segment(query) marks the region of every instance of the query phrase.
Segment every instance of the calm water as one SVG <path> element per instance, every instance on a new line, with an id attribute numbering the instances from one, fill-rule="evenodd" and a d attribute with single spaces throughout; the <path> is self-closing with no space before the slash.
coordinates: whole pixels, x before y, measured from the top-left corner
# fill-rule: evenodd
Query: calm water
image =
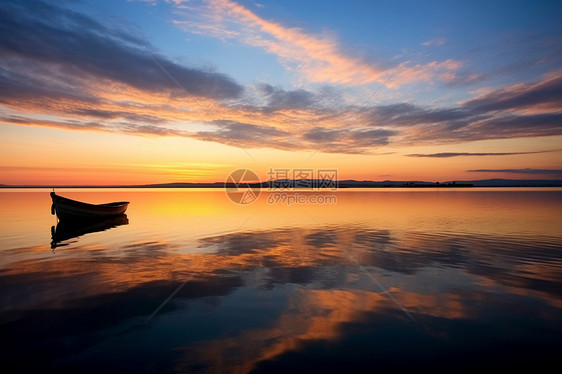
<path id="1" fill-rule="evenodd" d="M 269 204 L 267 192 L 251 205 L 239 206 L 230 202 L 222 190 L 62 189 L 56 192 L 64 196 L 95 203 L 123 200 L 131 201 L 126 218 L 89 227 L 63 227 L 51 214 L 48 190 L 0 190 L 0 309 L 3 368 L 10 363 L 21 371 L 52 372 L 210 372 L 214 373 L 277 372 L 365 372 L 428 368 L 435 371 L 457 371 L 466 369 L 536 367 L 558 362 L 562 341 L 562 189 L 487 189 L 342 190 L 335 192 L 337 204 Z"/>

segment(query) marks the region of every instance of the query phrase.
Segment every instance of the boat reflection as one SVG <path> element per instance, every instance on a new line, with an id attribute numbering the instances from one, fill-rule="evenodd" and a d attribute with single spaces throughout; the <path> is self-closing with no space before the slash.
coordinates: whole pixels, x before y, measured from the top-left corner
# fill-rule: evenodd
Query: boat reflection
<path id="1" fill-rule="evenodd" d="M 126 214 L 116 216 L 100 219 L 87 219 L 67 221 L 59 221 L 56 226 L 51 226 L 51 249 L 53 250 L 58 247 L 65 246 L 71 243 L 62 243 L 64 242 L 90 233 L 103 231 L 130 223 Z"/>

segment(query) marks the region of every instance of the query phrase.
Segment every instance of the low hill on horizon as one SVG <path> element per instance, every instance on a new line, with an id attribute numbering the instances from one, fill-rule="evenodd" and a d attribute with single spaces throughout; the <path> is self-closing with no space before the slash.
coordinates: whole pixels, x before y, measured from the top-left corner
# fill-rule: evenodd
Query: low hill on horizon
<path id="1" fill-rule="evenodd" d="M 337 182 L 337 188 L 368 188 L 401 187 L 411 188 L 422 187 L 562 187 L 562 180 L 530 180 L 508 179 L 484 179 L 486 180 L 450 181 L 438 182 L 416 181 L 397 181 L 387 180 L 383 181 L 355 180 L 341 180 Z M 132 185 L 58 185 L 54 186 L 50 185 L 12 185 L 0 184 L 0 188 L 212 188 L 237 187 L 233 184 L 228 184 L 224 182 L 198 183 L 174 182 L 172 183 Z M 269 181 L 253 184 L 254 187 L 273 188 L 317 188 L 321 185 L 327 188 L 334 188 L 334 182 L 330 185 L 321 180 L 281 180 Z"/>

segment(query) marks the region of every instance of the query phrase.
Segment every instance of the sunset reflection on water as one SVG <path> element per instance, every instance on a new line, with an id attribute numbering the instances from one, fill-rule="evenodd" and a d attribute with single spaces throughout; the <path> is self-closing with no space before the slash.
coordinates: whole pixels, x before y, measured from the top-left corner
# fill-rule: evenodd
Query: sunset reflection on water
<path id="1" fill-rule="evenodd" d="M 233 205 L 222 190 L 140 189 L 79 189 L 58 191 L 62 196 L 94 203 L 129 200 L 128 224 L 81 235 L 63 242 L 65 246 L 50 248 L 50 229 L 57 224 L 50 212 L 48 190 L 8 190 L 0 192 L 2 230 L 1 315 L 2 337 L 12 342 L 2 359 L 29 369 L 97 369 L 126 366 L 128 370 L 147 371 L 233 372 L 302 370 L 309 367 L 324 371 L 356 370 L 367 371 L 373 367 L 409 367 L 420 365 L 445 368 L 457 365 L 477 366 L 484 359 L 499 367 L 542 364 L 555 360 L 562 330 L 562 232 L 562 189 L 509 189 L 345 190 L 321 192 L 337 196 L 336 204 L 268 204 L 266 190 L 253 205 Z"/>

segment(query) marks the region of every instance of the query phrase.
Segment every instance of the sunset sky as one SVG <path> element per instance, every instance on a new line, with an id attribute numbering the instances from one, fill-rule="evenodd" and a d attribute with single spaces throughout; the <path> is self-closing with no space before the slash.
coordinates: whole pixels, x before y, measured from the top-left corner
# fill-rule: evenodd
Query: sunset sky
<path id="1" fill-rule="evenodd" d="M 0 184 L 87 185 L 225 181 L 232 169 L 249 168 L 266 181 L 269 169 L 337 169 L 339 179 L 448 181 L 497 178 L 518 179 L 562 179 L 562 1 L 481 1 L 257 0 L 127 1 L 105 0 L 59 1 L 1 1 L 0 8 Z"/>

